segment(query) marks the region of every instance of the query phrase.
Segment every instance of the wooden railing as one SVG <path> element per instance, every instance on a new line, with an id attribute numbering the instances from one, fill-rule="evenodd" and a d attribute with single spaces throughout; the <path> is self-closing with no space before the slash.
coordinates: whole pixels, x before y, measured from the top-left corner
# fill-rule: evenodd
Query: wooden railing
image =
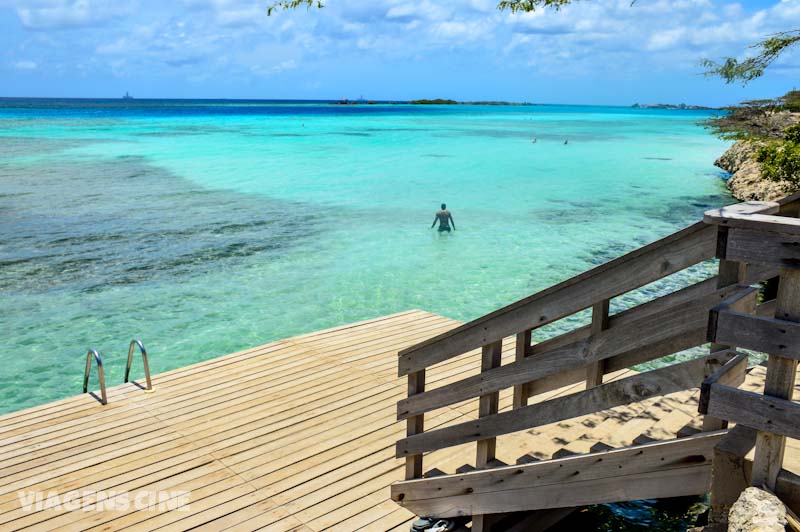
<path id="1" fill-rule="evenodd" d="M 407 436 L 396 443 L 396 456 L 406 458 L 406 479 L 421 478 L 425 452 L 477 441 L 476 467 L 483 468 L 495 457 L 496 436 L 507 434 L 698 386 L 703 379 L 742 359 L 727 345 L 744 345 L 722 335 L 713 339 L 712 352 L 707 356 L 604 384 L 603 375 L 706 343 L 709 311 L 724 301 L 746 301 L 755 306 L 755 291 L 745 286 L 776 276 L 778 263 L 761 261 L 757 254 L 748 253 L 747 240 L 739 234 L 750 229 L 731 224 L 723 228 L 706 220 L 503 308 L 398 353 L 399 376 L 408 376 L 408 397 L 397 403 L 397 419 L 407 421 Z M 609 300 L 717 256 L 720 260 L 719 275 L 613 315 L 609 315 Z M 481 373 L 426 391 L 426 369 L 476 349 L 481 349 Z M 478 397 L 478 419 L 425 432 L 424 415 L 434 410 Z M 589 308 L 592 308 L 592 323 L 532 346 L 531 342 L 533 330 Z M 783 205 L 776 203 L 753 203 L 724 210 L 727 215 L 758 216 L 758 222 L 776 224 L 774 213 L 797 206 L 797 197 Z M 527 406 L 530 396 L 586 380 L 588 390 Z M 499 391 L 514 387 L 514 409 L 498 414 Z M 502 340 L 510 336 L 515 337 L 515 361 L 501 365 Z M 725 420 L 709 417 L 703 429 L 714 430 L 726 426 Z M 727 326 L 728 316 L 717 323 Z M 800 245 L 796 253 L 800 266 Z"/>
<path id="2" fill-rule="evenodd" d="M 737 389 L 743 361 L 732 361 L 703 383 L 700 406 L 700 412 L 756 430 L 755 449 L 750 484 L 776 491 L 783 464 L 786 437 L 800 438 L 800 405 L 792 401 L 798 361 L 800 357 L 800 219 L 788 216 L 777 216 L 773 213 L 795 204 L 789 201 L 774 205 L 770 214 L 751 204 L 707 212 L 705 222 L 718 227 L 719 237 L 717 256 L 725 261 L 756 263 L 779 268 L 778 298 L 771 304 L 756 308 L 749 298 L 732 298 L 711 310 L 707 337 L 711 341 L 753 350 L 768 354 L 766 380 L 763 394 Z M 719 507 L 731 503 L 719 495 L 731 491 L 724 485 L 730 483 L 722 464 L 716 468 L 711 492 L 718 491 L 717 497 L 712 497 L 712 513 L 724 517 L 724 512 Z"/>

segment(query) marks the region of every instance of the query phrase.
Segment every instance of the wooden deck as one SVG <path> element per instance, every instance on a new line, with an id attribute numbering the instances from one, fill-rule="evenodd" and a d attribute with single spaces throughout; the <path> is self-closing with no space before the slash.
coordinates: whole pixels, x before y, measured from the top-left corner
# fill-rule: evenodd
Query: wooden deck
<path id="1" fill-rule="evenodd" d="M 453 320 L 416 310 L 284 340 L 153 376 L 154 393 L 146 393 L 133 383 L 110 388 L 106 407 L 85 394 L 0 417 L 0 530 L 50 530 L 239 530 L 291 531 L 408 530 L 413 515 L 390 500 L 389 485 L 404 477 L 405 460 L 395 458 L 395 442 L 405 435 L 406 423 L 396 421 L 396 401 L 406 396 L 406 379 L 397 377 L 397 351 L 461 324 Z M 525 454 L 532 460 L 588 451 L 599 442 L 616 447 L 647 439 L 673 439 L 680 428 L 697 422 L 697 390 L 690 390 L 499 438 L 497 459 L 512 464 Z M 24 509 L 19 494 L 40 493 L 53 503 L 73 491 L 85 502 L 135 496 L 140 493 L 188 492 L 188 509 L 153 504 L 146 508 L 71 510 L 63 507 Z M 480 352 L 473 351 L 432 368 L 428 374 L 428 390 L 480 372 Z M 426 456 L 426 469 L 433 467 L 452 474 L 475 455 L 474 444 L 445 449 Z M 477 399 L 451 406 L 426 420 L 426 430 L 477 418 Z M 583 383 L 531 398 L 534 402 L 582 389 Z M 763 387 L 763 371 L 757 370 L 747 379 L 750 388 Z M 514 340 L 506 339 L 503 351 L 504 363 L 514 359 Z M 511 408 L 511 389 L 500 394 L 500 411 Z M 623 369 L 606 382 L 632 373 Z"/>

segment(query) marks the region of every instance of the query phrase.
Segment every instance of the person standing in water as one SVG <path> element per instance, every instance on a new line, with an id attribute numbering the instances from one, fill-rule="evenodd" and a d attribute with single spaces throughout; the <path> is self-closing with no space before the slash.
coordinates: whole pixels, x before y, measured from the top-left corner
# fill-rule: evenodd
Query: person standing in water
<path id="1" fill-rule="evenodd" d="M 456 229 L 452 215 L 446 208 L 446 204 L 442 203 L 441 208 L 436 214 L 431 228 L 435 227 L 438 220 L 439 225 L 438 232 L 451 232 L 451 223 L 453 231 Z"/>

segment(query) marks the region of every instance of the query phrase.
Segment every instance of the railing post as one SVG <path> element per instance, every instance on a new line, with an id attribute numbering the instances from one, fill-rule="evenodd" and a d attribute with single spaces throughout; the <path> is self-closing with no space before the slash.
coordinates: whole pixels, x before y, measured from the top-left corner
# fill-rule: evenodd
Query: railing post
<path id="1" fill-rule="evenodd" d="M 481 373 L 500 366 L 502 357 L 502 340 L 482 346 Z M 484 468 L 495 458 L 496 448 L 496 437 L 477 441 L 476 468 Z M 479 397 L 479 418 L 498 413 L 499 406 L 499 392 L 493 392 Z M 472 532 L 484 532 L 488 529 L 490 516 L 480 515 L 473 515 Z"/>
<path id="2" fill-rule="evenodd" d="M 528 329 L 517 334 L 516 338 L 515 357 L 515 361 L 520 362 L 529 354 L 532 336 L 532 330 Z M 529 395 L 528 384 L 514 385 L 513 394 L 513 408 L 520 408 L 527 405 Z"/>
<path id="3" fill-rule="evenodd" d="M 406 480 L 421 478 L 423 473 L 423 454 L 408 456 L 406 459 L 406 469 L 405 476 Z M 423 369 L 408 375 L 408 396 L 416 395 L 425 391 L 425 369 Z M 407 419 L 407 435 L 410 436 L 424 432 L 424 414 L 420 414 Z"/>
<path id="4" fill-rule="evenodd" d="M 786 436 L 760 431 L 757 436 L 751 484 L 758 487 L 765 485 L 774 492 L 777 478 L 782 466 L 785 449 Z M 800 269 L 781 267 L 776 305 L 775 318 L 800 323 Z M 791 400 L 795 382 L 798 362 L 792 359 L 769 354 L 766 376 L 764 394 L 784 399 Z"/>
<path id="5" fill-rule="evenodd" d="M 604 299 L 593 304 L 592 311 L 591 334 L 593 336 L 608 328 L 610 299 Z M 586 388 L 588 389 L 602 384 L 605 371 L 605 360 L 600 360 L 587 366 Z"/>
<path id="6" fill-rule="evenodd" d="M 722 288 L 745 281 L 746 264 L 735 261 L 720 259 L 718 267 L 717 288 Z M 702 429 L 704 431 L 712 431 L 727 428 L 729 422 L 708 415 L 704 415 Z M 724 255 L 724 250 L 727 240 L 727 233 L 728 229 L 724 227 L 719 227 L 717 237 L 717 255 Z M 716 343 L 712 343 L 710 349 L 711 353 L 724 349 L 735 347 Z"/>

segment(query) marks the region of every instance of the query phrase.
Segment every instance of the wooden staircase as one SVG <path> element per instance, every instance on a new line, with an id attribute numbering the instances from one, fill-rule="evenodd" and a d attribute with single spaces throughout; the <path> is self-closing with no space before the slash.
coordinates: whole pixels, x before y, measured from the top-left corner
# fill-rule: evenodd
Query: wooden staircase
<path id="1" fill-rule="evenodd" d="M 774 313 L 774 303 L 757 304 L 757 292 L 749 285 L 778 276 L 778 265 L 771 261 L 728 259 L 724 252 L 727 227 L 700 221 L 676 233 L 457 328 L 399 352 L 397 373 L 408 378 L 408 397 L 397 402 L 397 419 L 407 421 L 407 436 L 396 443 L 396 456 L 406 459 L 406 480 L 392 485 L 392 500 L 418 514 L 442 517 L 472 516 L 472 530 L 489 530 L 500 514 L 567 508 L 599 503 L 700 494 L 709 491 L 714 450 L 727 432 L 727 421 L 712 416 L 698 417 L 701 382 L 724 372 L 728 387 L 744 383 L 746 360 L 732 347 L 736 342 L 715 342 L 708 334 L 710 312 L 721 304 L 746 307 L 759 316 Z M 721 257 L 716 275 L 616 314 L 608 313 L 613 299 L 717 256 Z M 424 474 L 423 457 L 453 448 L 467 448 L 476 441 L 475 464 L 433 477 Z M 465 356 L 480 348 L 480 371 L 456 381 L 438 378 L 434 387 L 426 386 L 426 373 L 453 359 Z M 799 194 L 776 203 L 744 203 L 725 211 L 766 217 L 772 225 L 798 212 Z M 534 330 L 590 308 L 591 324 L 533 344 Z M 686 361 L 639 373 L 627 368 L 706 344 L 711 339 L 710 353 Z M 425 415 L 443 409 L 463 409 L 477 407 L 478 419 L 456 420 L 428 431 L 425 427 Z M 512 435 L 516 447 L 522 433 L 526 448 L 516 460 L 497 461 L 499 447 Z M 500 399 L 511 389 L 514 403 L 502 409 Z M 513 361 L 502 357 L 513 346 Z"/>

